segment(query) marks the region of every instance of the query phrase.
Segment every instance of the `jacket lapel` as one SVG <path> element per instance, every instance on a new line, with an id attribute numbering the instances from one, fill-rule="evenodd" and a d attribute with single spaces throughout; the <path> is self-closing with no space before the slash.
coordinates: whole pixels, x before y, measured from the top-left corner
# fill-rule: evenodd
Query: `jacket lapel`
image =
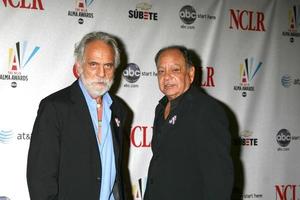
<path id="1" fill-rule="evenodd" d="M 161 128 L 160 132 L 159 129 L 158 131 L 158 125 L 156 124 L 159 117 L 159 116 L 163 116 L 164 111 L 165 107 L 161 104 L 159 106 L 156 110 L 155 115 L 153 135 L 152 150 L 157 152 L 164 145 L 165 139 L 168 143 L 168 139 L 173 138 L 172 134 L 174 134 L 178 132 L 178 127 L 182 119 L 183 121 L 184 119 L 184 114 L 187 112 L 191 112 L 192 98 L 194 97 L 190 94 L 195 89 L 191 88 L 190 88 L 179 104 L 178 107 L 175 112 L 170 112 L 170 114 L 167 119 L 160 124 Z M 159 132 L 159 135 L 156 134 Z"/>
<path id="2" fill-rule="evenodd" d="M 116 104 L 114 101 L 111 106 L 111 109 L 112 113 L 110 122 L 111 130 L 113 141 L 114 151 L 115 157 L 116 167 L 118 167 L 120 163 L 119 161 L 120 151 L 120 143 L 121 137 L 120 139 L 121 133 L 121 129 L 122 131 L 121 124 L 121 119 L 119 111 L 116 106 Z"/>
<path id="3" fill-rule="evenodd" d="M 86 134 L 89 139 L 91 146 L 90 148 L 93 148 L 93 153 L 94 151 L 97 156 L 97 167 L 101 167 L 100 154 L 99 155 L 97 140 L 95 136 L 95 132 L 93 127 L 93 123 L 90 114 L 86 101 L 82 92 L 79 85 L 78 80 L 71 85 L 70 97 L 72 102 L 73 102 L 73 106 L 74 112 L 76 112 L 78 116 L 78 123 L 81 123 L 84 128 L 83 129 L 87 131 L 83 134 Z"/>
<path id="4" fill-rule="evenodd" d="M 80 117 L 80 119 L 78 119 L 78 123 L 82 123 L 82 125 L 86 127 L 84 129 L 88 131 L 87 132 L 91 145 L 95 148 L 95 152 L 97 152 L 98 158 L 100 158 L 97 141 L 95 135 L 93 124 L 86 102 L 79 85 L 78 80 L 71 85 L 71 87 L 70 98 L 74 105 L 73 104 L 76 113 L 77 112 Z M 120 153 L 121 129 L 122 131 L 121 125 L 122 125 L 121 121 L 121 117 L 120 110 L 119 110 L 114 98 L 112 97 L 113 102 L 110 108 L 111 108 L 112 113 L 110 123 L 111 130 L 112 134 L 115 159 L 117 170 L 120 163 L 119 161 Z M 102 160 L 98 159 L 97 164 L 97 166 L 101 167 L 101 161 Z"/>

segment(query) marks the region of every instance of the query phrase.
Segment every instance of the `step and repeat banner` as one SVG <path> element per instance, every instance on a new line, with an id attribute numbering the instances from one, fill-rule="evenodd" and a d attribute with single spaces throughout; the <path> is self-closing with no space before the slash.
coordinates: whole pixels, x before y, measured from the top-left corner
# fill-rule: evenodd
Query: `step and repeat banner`
<path id="1" fill-rule="evenodd" d="M 70 0 L 66 1 L 54 0 L 0 0 L 0 16 L 2 20 L 0 29 L 0 199 L 29 200 L 26 179 L 27 154 L 33 125 L 40 100 L 51 93 L 70 85 L 76 78 L 73 72 L 74 59 L 73 54 L 74 47 L 84 34 L 95 30 L 108 32 L 118 37 L 123 47 L 123 60 L 116 93 L 127 102 L 133 113 L 133 120 L 131 125 L 129 159 L 128 165 L 132 192 L 135 200 L 142 200 L 149 162 L 152 155 L 151 150 L 152 126 L 155 107 L 162 95 L 158 88 L 154 56 L 160 48 L 170 45 L 183 45 L 192 50 L 198 60 L 195 64 L 201 75 L 198 85 L 207 93 L 221 102 L 228 114 L 232 136 L 232 154 L 235 170 L 235 183 L 231 199 L 300 200 L 300 108 L 299 104 L 300 94 L 300 0 L 184 0 L 168 0 L 162 1 L 140 0 Z"/>

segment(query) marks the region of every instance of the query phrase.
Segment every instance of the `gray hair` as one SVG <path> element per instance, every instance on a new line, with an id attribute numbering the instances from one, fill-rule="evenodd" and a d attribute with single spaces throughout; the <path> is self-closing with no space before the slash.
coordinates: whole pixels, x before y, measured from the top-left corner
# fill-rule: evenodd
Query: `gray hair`
<path id="1" fill-rule="evenodd" d="M 163 52 L 167 50 L 175 49 L 180 51 L 185 60 L 185 62 L 188 69 L 189 67 L 193 66 L 193 62 L 190 54 L 189 51 L 186 47 L 178 45 L 173 45 L 171 46 L 165 47 L 159 50 L 157 54 L 155 56 L 155 64 L 157 65 L 158 60 L 162 52 Z"/>
<path id="2" fill-rule="evenodd" d="M 107 33 L 103 32 L 90 32 L 83 37 L 80 42 L 75 45 L 74 55 L 76 60 L 82 64 L 83 60 L 83 55 L 87 44 L 93 41 L 98 40 L 102 41 L 109 45 L 113 48 L 115 54 L 114 59 L 114 64 L 116 68 L 120 63 L 120 50 L 118 46 L 118 44 L 115 38 L 111 35 Z"/>

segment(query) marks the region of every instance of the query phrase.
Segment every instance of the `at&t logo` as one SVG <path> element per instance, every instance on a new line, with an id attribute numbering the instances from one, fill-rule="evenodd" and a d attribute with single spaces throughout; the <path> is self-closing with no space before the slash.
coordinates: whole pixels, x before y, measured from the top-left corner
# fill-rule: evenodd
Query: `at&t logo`
<path id="1" fill-rule="evenodd" d="M 285 76 L 284 74 L 281 78 L 281 83 L 283 87 L 288 88 L 292 86 L 293 85 L 300 85 L 300 79 L 298 78 L 294 78 L 290 75 L 286 74 Z"/>
<path id="2" fill-rule="evenodd" d="M 15 88 L 16 86 L 17 88 L 17 81 L 28 81 L 28 75 L 24 75 L 24 68 L 25 70 L 27 66 L 28 67 L 29 62 L 34 58 L 38 51 L 39 51 L 40 47 L 36 46 L 34 48 L 33 46 L 31 50 L 28 50 L 28 43 L 29 42 L 26 41 L 22 42 L 17 42 L 15 46 L 15 48 L 9 48 L 8 51 L 8 69 L 9 69 L 7 74 L 0 74 L 0 80 L 11 80 L 11 87 Z"/>
<path id="3" fill-rule="evenodd" d="M 288 185 L 275 185 L 276 195 L 276 199 L 274 200 L 299 200 L 300 196 L 300 186 L 295 184 L 290 184 Z"/>
<path id="4" fill-rule="evenodd" d="M 262 62 L 258 62 L 256 65 L 253 57 L 249 59 L 247 57 L 244 61 L 244 65 L 242 62 L 240 65 L 240 85 L 234 86 L 234 90 L 237 91 L 242 91 L 242 96 L 245 97 L 247 96 L 247 92 L 252 92 L 254 91 L 253 80 L 257 73 L 260 69 L 262 65 Z"/>
<path id="5" fill-rule="evenodd" d="M 11 199 L 5 196 L 0 196 L 0 200 L 9 200 Z"/>
<path id="6" fill-rule="evenodd" d="M 14 135 L 12 131 L 13 130 L 1 130 L 0 133 L 0 143 L 5 144 L 9 143 L 12 139 Z"/>
<path id="7" fill-rule="evenodd" d="M 283 87 L 288 88 L 291 86 L 291 82 L 292 82 L 291 76 L 287 75 L 283 75 L 281 78 L 281 82 Z"/>

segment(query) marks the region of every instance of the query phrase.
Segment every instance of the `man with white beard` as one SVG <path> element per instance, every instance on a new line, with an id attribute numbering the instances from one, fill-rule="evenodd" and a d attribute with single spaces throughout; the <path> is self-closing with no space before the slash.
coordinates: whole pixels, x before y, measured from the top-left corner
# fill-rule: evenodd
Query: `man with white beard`
<path id="1" fill-rule="evenodd" d="M 116 39 L 108 33 L 100 32 L 91 32 L 84 36 L 75 49 L 76 69 L 80 77 L 72 85 L 48 96 L 41 101 L 33 129 L 28 156 L 27 171 L 27 181 L 31 200 L 81 200 L 85 199 L 92 200 L 124 200 L 121 169 L 122 159 L 122 146 L 127 109 L 120 99 L 108 92 L 113 82 L 115 70 L 120 61 L 120 52 Z"/>

